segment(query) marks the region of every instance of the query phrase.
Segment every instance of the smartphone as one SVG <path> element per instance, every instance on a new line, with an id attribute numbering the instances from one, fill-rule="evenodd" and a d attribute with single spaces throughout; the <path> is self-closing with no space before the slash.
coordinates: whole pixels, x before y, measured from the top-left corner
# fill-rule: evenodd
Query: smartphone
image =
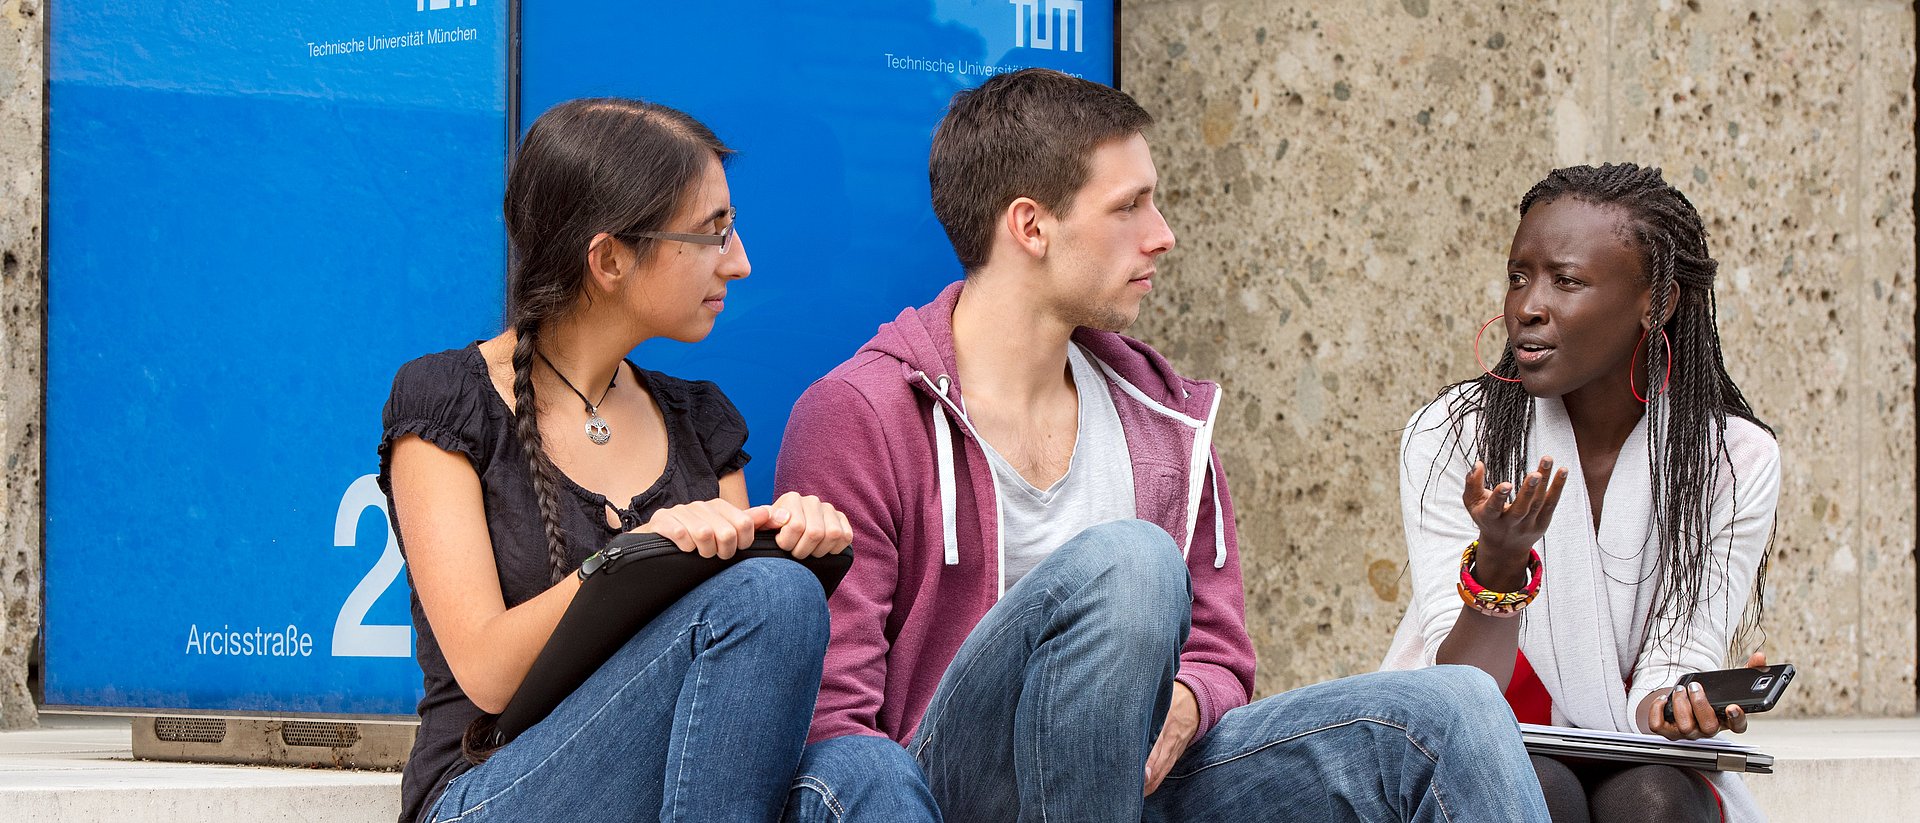
<path id="1" fill-rule="evenodd" d="M 1703 686 L 1705 696 L 1721 721 L 1725 720 L 1727 707 L 1738 705 L 1746 715 L 1768 711 L 1773 707 L 1795 675 L 1795 669 L 1791 664 L 1783 663 L 1760 668 L 1737 668 L 1687 674 L 1679 678 L 1675 691 L 1685 690 L 1691 683 L 1698 682 Z M 1672 706 L 1670 701 L 1664 709 L 1667 722 L 1673 722 Z"/>

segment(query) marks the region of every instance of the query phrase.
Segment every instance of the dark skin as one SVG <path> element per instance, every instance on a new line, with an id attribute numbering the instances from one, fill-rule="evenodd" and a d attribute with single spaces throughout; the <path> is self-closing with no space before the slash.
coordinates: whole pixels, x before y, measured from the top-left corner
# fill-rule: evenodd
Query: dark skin
<path id="1" fill-rule="evenodd" d="M 1520 223 L 1510 251 L 1504 321 L 1525 391 L 1535 397 L 1561 397 L 1573 427 L 1596 532 L 1602 519 L 1605 495 L 1619 452 L 1646 411 L 1628 385 L 1635 348 L 1653 324 L 1651 287 L 1625 229 L 1627 214 L 1620 209 L 1567 197 L 1533 206 Z M 1530 549 L 1544 536 L 1555 512 L 1568 472 L 1547 456 L 1519 482 L 1487 488 L 1485 465 L 1477 463 L 1466 478 L 1463 502 L 1480 530 L 1473 577 L 1492 590 L 1511 591 L 1523 588 Z M 1512 680 L 1520 621 L 1487 616 L 1463 605 L 1458 620 L 1439 650 L 1438 662 L 1473 665 L 1491 674 L 1503 691 Z M 1664 688 L 1651 694 L 1637 709 L 1642 727 L 1671 739 L 1709 738 L 1723 729 L 1744 733 L 1748 719 L 1732 706 L 1723 722 L 1697 689 L 1676 699 Z M 1754 654 L 1748 665 L 1765 666 L 1764 655 Z M 1674 721 L 1664 720 L 1667 702 L 1673 702 Z"/>

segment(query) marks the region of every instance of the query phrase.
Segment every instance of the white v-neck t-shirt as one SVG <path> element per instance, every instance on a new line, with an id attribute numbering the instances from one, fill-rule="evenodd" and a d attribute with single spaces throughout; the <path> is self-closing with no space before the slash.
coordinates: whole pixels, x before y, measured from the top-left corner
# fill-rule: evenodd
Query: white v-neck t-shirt
<path id="1" fill-rule="evenodd" d="M 1090 526 L 1136 516 L 1135 491 L 1130 453 L 1116 408 L 1104 376 L 1077 344 L 1068 344 L 1068 359 L 1078 399 L 1077 432 L 1067 473 L 1046 490 L 1035 488 L 984 439 L 980 442 L 990 463 L 1000 510 L 1004 555 L 1002 571 L 1005 587 L 1009 589 L 1050 554 Z"/>

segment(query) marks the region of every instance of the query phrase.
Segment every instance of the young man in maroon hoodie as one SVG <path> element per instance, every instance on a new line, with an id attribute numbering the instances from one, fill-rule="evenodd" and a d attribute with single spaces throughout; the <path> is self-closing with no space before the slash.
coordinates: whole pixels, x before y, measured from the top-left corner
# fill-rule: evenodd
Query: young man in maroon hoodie
<path id="1" fill-rule="evenodd" d="M 1123 92 L 1055 72 L 1025 69 L 958 94 L 935 136 L 929 165 L 934 207 L 967 274 L 927 306 L 905 310 L 849 360 L 811 386 L 793 409 L 776 471 L 777 489 L 805 488 L 840 507 L 854 527 L 856 564 L 831 600 L 832 634 L 808 749 L 789 801 L 787 821 L 1234 820 L 1544 820 L 1547 815 L 1510 711 L 1489 677 L 1467 666 L 1367 675 L 1304 688 L 1249 704 L 1255 662 L 1245 623 L 1236 523 L 1212 435 L 1221 403 L 1217 384 L 1184 378 L 1147 345 L 1124 336 L 1175 237 L 1153 203 L 1158 179 L 1143 132 L 1152 118 Z"/>

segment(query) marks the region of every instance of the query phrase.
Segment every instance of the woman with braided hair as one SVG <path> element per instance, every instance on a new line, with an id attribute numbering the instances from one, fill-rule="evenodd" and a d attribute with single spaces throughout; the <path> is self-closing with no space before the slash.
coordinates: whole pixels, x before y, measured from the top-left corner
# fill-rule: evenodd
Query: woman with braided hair
<path id="1" fill-rule="evenodd" d="M 510 166 L 504 220 L 515 257 L 507 278 L 506 331 L 489 340 L 410 361 L 400 369 L 384 413 L 380 479 L 409 568 L 418 659 L 426 677 L 420 728 L 402 780 L 403 821 L 610 820 L 773 821 L 779 818 L 808 728 L 827 642 L 827 611 L 819 582 L 798 563 L 757 558 L 732 565 L 657 616 L 542 721 L 497 750 L 478 750 L 464 733 L 507 705 L 581 585 L 581 562 L 623 531 L 650 531 L 705 556 L 730 557 L 766 528 L 797 558 L 843 551 L 850 541 L 847 519 L 817 498 L 789 493 L 770 506 L 749 507 L 743 474 L 746 423 L 717 387 L 640 369 L 625 356 L 650 337 L 695 342 L 709 334 L 731 284 L 750 273 L 722 163 L 731 152 L 703 124 L 671 108 L 632 100 L 590 99 L 558 104 L 533 123 Z"/>
<path id="2" fill-rule="evenodd" d="M 1672 690 L 1682 674 L 1720 668 L 1737 633 L 1759 621 L 1759 585 L 1772 532 L 1779 479 L 1779 447 L 1725 370 L 1716 326 L 1713 260 L 1698 211 L 1654 169 L 1614 164 L 1557 169 L 1525 195 L 1509 257 L 1503 317 L 1508 344 L 1495 365 L 1480 376 L 1449 386 L 1414 416 L 1402 437 L 1401 495 L 1415 595 L 1385 663 L 1391 669 L 1450 663 L 1474 665 L 1494 676 L 1522 721 L 1689 739 L 1745 730 L 1748 720 L 1735 708 L 1718 718 L 1700 693 Z M 1555 821 L 1754 820 L 1761 816 L 1736 776 L 1666 767 L 1565 763 L 1535 755 L 1533 761 Z"/>

